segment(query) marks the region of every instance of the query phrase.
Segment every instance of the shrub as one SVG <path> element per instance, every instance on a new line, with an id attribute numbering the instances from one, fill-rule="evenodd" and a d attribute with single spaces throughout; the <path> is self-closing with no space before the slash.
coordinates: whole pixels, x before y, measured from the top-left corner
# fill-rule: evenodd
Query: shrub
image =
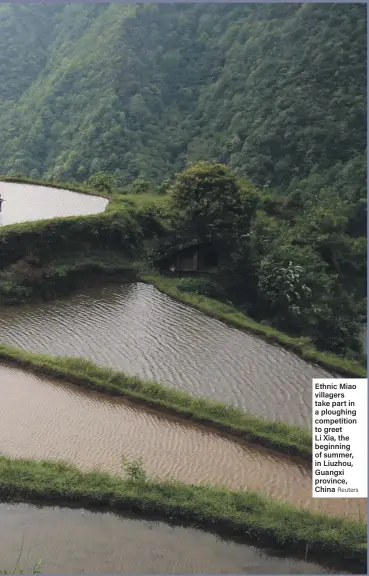
<path id="1" fill-rule="evenodd" d="M 148 474 L 144 466 L 143 458 L 136 458 L 130 459 L 127 457 L 122 457 L 122 463 L 123 469 L 128 480 L 134 482 L 145 483 L 148 479 Z"/>
<path id="2" fill-rule="evenodd" d="M 208 278 L 200 277 L 191 277 L 187 278 L 180 278 L 177 284 L 177 289 L 184 292 L 194 293 L 203 296 L 214 298 L 220 298 L 224 297 L 224 292 L 222 288 L 219 283 L 214 280 Z"/>

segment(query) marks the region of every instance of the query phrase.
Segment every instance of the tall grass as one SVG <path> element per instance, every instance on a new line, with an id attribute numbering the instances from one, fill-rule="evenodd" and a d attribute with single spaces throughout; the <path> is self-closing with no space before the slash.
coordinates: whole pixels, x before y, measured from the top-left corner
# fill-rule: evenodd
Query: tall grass
<path id="1" fill-rule="evenodd" d="M 113 395 L 119 395 L 177 415 L 227 433 L 248 442 L 253 442 L 283 453 L 298 456 L 311 462 L 312 439 L 311 431 L 301 427 L 289 425 L 281 422 L 272 422 L 243 412 L 235 407 L 200 397 L 194 397 L 185 392 L 167 387 L 155 382 L 147 382 L 107 368 L 95 365 L 86 360 L 77 358 L 55 357 L 27 352 L 22 349 L 12 347 L 5 344 L 0 344 L 0 359 L 9 361 L 39 373 L 66 380 L 77 385 Z"/>
<path id="2" fill-rule="evenodd" d="M 10 570 L 1 570 L 0 568 L 0 574 L 9 575 L 29 574 L 40 574 L 41 572 L 40 567 L 41 569 L 41 561 L 40 561 L 31 569 L 33 570 L 25 572 L 24 570 L 20 568 L 18 564 L 12 569 Z"/>
<path id="3" fill-rule="evenodd" d="M 14 567 L 10 570 L 8 570 L 0 569 L 0 575 L 3 574 L 10 575 L 29 574 L 40 574 L 41 572 L 40 567 L 41 569 L 41 560 L 35 564 L 31 570 L 26 572 L 21 568 L 19 563 L 20 561 L 20 557 L 22 552 L 22 548 L 21 548 L 17 562 Z"/>
<path id="4" fill-rule="evenodd" d="M 63 462 L 36 461 L 0 457 L 0 494 L 2 498 L 64 504 L 77 502 L 81 506 L 100 506 L 116 511 L 122 510 L 137 512 L 146 517 L 155 515 L 176 523 L 187 522 L 200 528 L 210 528 L 218 533 L 237 536 L 244 541 L 262 542 L 282 550 L 297 552 L 303 557 L 308 547 L 310 557 L 322 552 L 332 564 L 338 559 L 346 562 L 354 560 L 366 566 L 367 538 L 366 523 L 316 514 L 296 507 L 249 492 L 232 491 L 210 486 L 191 486 L 178 482 L 160 482 L 134 473 L 122 478 L 99 472 L 84 473 Z M 132 471 L 138 468 L 133 462 Z"/>
<path id="5" fill-rule="evenodd" d="M 23 550 L 24 538 L 23 536 L 20 549 L 15 567 L 10 571 L 8 570 L 1 570 L 0 568 L 0 574 L 24 574 L 24 570 L 20 568 L 20 562 Z M 40 572 L 41 560 L 39 560 L 39 561 L 33 568 L 30 573 L 33 574 L 39 574 Z"/>

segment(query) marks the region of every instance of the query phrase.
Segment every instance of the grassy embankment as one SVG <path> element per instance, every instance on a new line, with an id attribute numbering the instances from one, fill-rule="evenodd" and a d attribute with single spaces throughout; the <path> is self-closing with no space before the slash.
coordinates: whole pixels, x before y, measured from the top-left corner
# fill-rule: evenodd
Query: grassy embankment
<path id="1" fill-rule="evenodd" d="M 143 240 L 145 235 L 150 235 L 146 228 L 150 228 L 153 218 L 150 213 L 153 208 L 159 209 L 161 198 L 155 203 L 150 195 L 135 196 L 121 195 L 115 193 L 109 196 L 109 203 L 103 213 L 87 216 L 50 219 L 5 226 L 0 229 L 0 305 L 19 304 L 32 299 L 47 299 L 74 289 L 82 281 L 86 282 L 94 275 L 100 276 L 120 274 L 130 279 L 135 279 L 134 258 L 142 258 Z M 68 185 L 11 179 L 18 182 L 56 186 L 69 189 L 73 187 Z M 87 188 L 73 188 L 79 192 L 91 194 L 95 192 Z"/>
<path id="2" fill-rule="evenodd" d="M 0 343 L 0 360 L 5 360 L 33 371 L 105 393 L 123 396 L 133 400 L 202 424 L 232 435 L 247 442 L 253 442 L 283 453 L 301 457 L 307 461 L 311 461 L 311 431 L 306 429 L 278 422 L 270 422 L 243 412 L 236 408 L 204 398 L 193 397 L 185 392 L 167 387 L 154 382 L 146 382 L 131 376 L 92 364 L 88 361 L 77 358 L 54 357 L 32 353 Z"/>
<path id="3" fill-rule="evenodd" d="M 37 181 L 23 178 L 0 178 L 4 181 L 61 188 L 87 194 L 99 195 L 110 199 L 104 213 L 87 216 L 80 216 L 34 221 L 0 227 L 0 305 L 20 304 L 33 299 L 48 299 L 74 289 L 82 282 L 89 281 L 91 276 L 100 277 L 119 274 L 128 279 L 134 279 L 136 275 L 135 261 L 143 259 L 146 242 L 160 227 L 158 214 L 167 201 L 167 197 L 149 194 L 135 195 L 120 194 L 117 190 L 110 194 L 102 194 L 88 187 L 74 184 Z"/>
<path id="4" fill-rule="evenodd" d="M 367 374 L 366 368 L 358 362 L 339 357 L 333 354 L 317 350 L 308 338 L 298 338 L 292 337 L 273 328 L 260 323 L 245 315 L 234 307 L 214 299 L 196 294 L 183 291 L 177 287 L 178 279 L 156 274 L 140 274 L 140 280 L 153 285 L 160 291 L 179 301 L 189 305 L 212 317 L 217 319 L 235 328 L 252 333 L 272 343 L 277 344 L 293 352 L 305 360 L 319 365 L 335 373 L 350 377 L 366 378 Z"/>
<path id="5" fill-rule="evenodd" d="M 121 478 L 98 472 L 84 473 L 69 465 L 60 462 L 16 460 L 0 457 L 0 496 L 4 499 L 27 501 L 38 501 L 65 504 L 78 502 L 78 505 L 108 508 L 115 511 L 129 511 L 170 520 L 175 523 L 188 522 L 200 528 L 209 528 L 218 533 L 242 537 L 242 541 L 264 543 L 283 550 L 306 556 L 311 560 L 316 554 L 323 554 L 328 563 L 357 561 L 364 571 L 366 564 L 367 536 L 365 523 L 316 514 L 248 492 L 236 492 L 209 486 L 191 486 L 178 482 L 163 482 L 140 476 Z"/>
<path id="6" fill-rule="evenodd" d="M 45 259 L 41 266 L 35 265 L 32 259 L 27 257 L 0 271 L 0 306 L 17 305 L 30 301 L 49 300 L 61 295 L 69 293 L 97 281 L 105 283 L 118 278 L 133 282 L 138 279 L 137 273 L 133 267 L 131 258 L 127 254 L 106 250 L 93 249 L 85 252 L 81 250 L 69 253 L 56 254 L 54 258 Z"/>

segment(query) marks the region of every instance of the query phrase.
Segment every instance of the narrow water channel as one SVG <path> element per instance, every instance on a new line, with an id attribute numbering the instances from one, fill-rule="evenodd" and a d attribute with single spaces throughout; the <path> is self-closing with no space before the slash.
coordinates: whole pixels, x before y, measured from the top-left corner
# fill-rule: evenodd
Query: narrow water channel
<path id="1" fill-rule="evenodd" d="M 4 309 L 1 313 L 0 341 L 25 348 L 31 351 L 59 355 L 79 356 L 127 373 L 182 389 L 194 395 L 207 396 L 237 406 L 243 410 L 270 419 L 311 427 L 311 395 L 312 377 L 330 377 L 322 368 L 310 365 L 290 352 L 267 343 L 251 335 L 229 327 L 160 293 L 153 286 L 137 283 L 92 288 L 66 298 L 39 304 Z"/>
<path id="2" fill-rule="evenodd" d="M 95 513 L 84 510 L 53 507 L 36 507 L 24 504 L 0 504 L 0 569 L 12 570 L 22 547 L 19 565 L 28 573 L 40 559 L 43 573 L 75 574 L 79 573 L 92 574 L 178 574 L 194 573 L 207 574 L 211 573 L 224 574 L 240 573 L 257 574 L 291 574 L 302 573 L 311 574 L 330 573 L 331 571 L 313 563 L 277 556 L 254 547 L 222 540 L 214 535 L 190 528 L 172 527 L 162 522 L 153 522 L 105 513 Z"/>
<path id="3" fill-rule="evenodd" d="M 311 473 L 305 465 L 261 448 L 245 445 L 218 433 L 128 402 L 122 399 L 109 397 L 73 386 L 51 381 L 20 370 L 0 365 L 0 454 L 12 457 L 21 457 L 33 459 L 61 459 L 69 461 L 81 469 L 90 470 L 96 468 L 118 474 L 122 471 L 121 460 L 123 456 L 142 457 L 149 472 L 163 479 L 174 478 L 193 484 L 216 484 L 235 489 L 245 489 L 258 492 L 318 511 L 336 515 L 347 515 L 351 518 L 365 517 L 367 501 L 352 499 L 312 499 L 311 494 Z"/>
<path id="4" fill-rule="evenodd" d="M 0 182 L 0 193 L 5 202 L 2 206 L 2 210 L 0 214 L 0 226 L 24 222 L 50 218 L 96 214 L 104 211 L 109 200 L 101 197 L 48 187 L 18 183 Z"/>

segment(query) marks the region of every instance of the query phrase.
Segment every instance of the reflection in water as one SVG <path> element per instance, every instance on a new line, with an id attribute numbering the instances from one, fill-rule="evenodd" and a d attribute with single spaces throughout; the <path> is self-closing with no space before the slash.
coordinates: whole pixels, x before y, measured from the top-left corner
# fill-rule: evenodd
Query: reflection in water
<path id="1" fill-rule="evenodd" d="M 108 202 L 105 198 L 42 186 L 29 185 L 16 183 L 0 182 L 0 193 L 5 201 L 0 214 L 0 226 L 28 221 L 60 217 L 95 214 L 104 211 Z"/>
<path id="2" fill-rule="evenodd" d="M 93 288 L 63 299 L 41 304 L 3 310 L 0 328 L 0 341 L 19 346 L 31 351 L 60 355 L 80 356 L 99 364 L 185 390 L 194 395 L 209 396 L 269 419 L 280 420 L 294 424 L 311 425 L 311 395 L 312 377 L 330 377 L 322 368 L 312 366 L 286 350 L 269 344 L 249 334 L 231 328 L 167 297 L 151 286 L 140 283 L 127 285 Z"/>
<path id="3" fill-rule="evenodd" d="M 300 505 L 338 515 L 349 514 L 351 518 L 366 514 L 365 500 L 347 499 L 311 499 L 311 472 L 305 467 L 265 449 L 244 445 L 219 434 L 174 418 L 169 418 L 140 406 L 130 404 L 122 399 L 114 399 L 73 386 L 52 382 L 16 369 L 0 366 L 0 453 L 13 457 L 62 459 L 67 460 L 84 469 L 100 468 L 115 473 L 121 473 L 121 456 L 136 457 L 142 456 L 149 472 L 165 479 L 172 477 L 189 483 L 198 484 L 204 483 L 219 484 L 232 488 L 256 491 Z"/>
<path id="4" fill-rule="evenodd" d="M 42 560 L 42 570 L 46 573 L 128 574 L 221 573 L 277 574 L 296 573 L 316 574 L 326 572 L 318 565 L 288 558 L 272 556 L 254 547 L 221 540 L 215 536 L 192 528 L 172 527 L 162 522 L 152 522 L 117 516 L 111 513 L 94 513 L 83 510 L 45 507 L 39 508 L 23 504 L 0 504 L 0 557 L 3 568 L 11 569 L 17 560 L 22 540 L 24 538 L 22 554 L 19 562 L 21 567 L 30 571 L 38 560 Z"/>

